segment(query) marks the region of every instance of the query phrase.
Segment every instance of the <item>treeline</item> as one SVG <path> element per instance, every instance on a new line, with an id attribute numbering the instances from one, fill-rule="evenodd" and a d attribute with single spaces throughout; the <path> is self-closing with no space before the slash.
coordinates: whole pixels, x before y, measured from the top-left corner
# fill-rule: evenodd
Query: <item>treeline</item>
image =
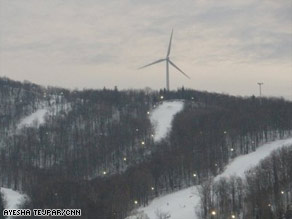
<path id="1" fill-rule="evenodd" d="M 62 91 L 58 93 L 58 90 L 51 92 L 62 96 L 61 101 L 54 101 L 53 113 L 46 116 L 46 123 L 39 127 L 24 127 L 5 136 L 0 154 L 1 183 L 16 189 L 22 189 L 23 185 L 27 183 L 33 179 L 28 172 L 33 172 L 32 169 L 39 169 L 44 170 L 53 169 L 62 175 L 82 179 L 91 179 L 101 175 L 107 175 L 122 172 L 129 166 L 134 165 L 142 161 L 151 150 L 153 143 L 152 135 L 153 131 L 147 113 L 154 103 L 152 95 L 147 95 L 143 92 L 110 90 L 104 89 L 95 91 L 91 90 L 66 92 Z M 67 109 L 66 105 L 70 105 L 69 110 Z M 29 92 L 28 87 L 25 91 Z"/>
<path id="2" fill-rule="evenodd" d="M 223 170 L 224 166 L 229 163 L 230 159 L 242 154 L 246 154 L 252 152 L 262 143 L 285 137 L 291 135 L 292 123 L 291 119 L 292 107 L 292 103 L 280 99 L 270 100 L 260 100 L 253 98 L 237 98 L 233 105 L 230 104 L 228 98 L 221 100 L 220 105 L 214 106 L 203 105 L 195 102 L 187 103 L 183 112 L 178 115 L 173 122 L 173 128 L 170 137 L 171 145 L 176 155 L 181 154 L 184 159 L 180 164 L 185 166 L 179 168 L 186 170 L 189 176 L 194 171 L 199 178 L 211 175 L 216 175 Z"/>
<path id="3" fill-rule="evenodd" d="M 213 183 L 212 180 L 208 180 L 200 187 L 199 192 L 201 199 L 201 203 L 197 213 L 203 219 L 216 219 L 236 218 L 275 219 L 290 219 L 292 215 L 292 146 L 288 147 L 284 147 L 272 153 L 269 157 L 262 160 L 258 166 L 248 171 L 245 175 L 244 179 L 234 176 L 230 178 L 221 178 L 220 180 Z"/>
<path id="4" fill-rule="evenodd" d="M 5 78 L 0 77 L 0 148 L 4 147 L 8 144 L 4 142 L 7 138 L 7 137 L 15 134 L 17 128 L 17 124 L 19 124 L 22 118 L 31 114 L 38 109 L 51 106 L 55 104 L 60 105 L 57 103 L 64 103 L 66 96 L 63 96 L 69 92 L 65 89 L 57 88 L 46 88 L 26 81 L 22 83 Z"/>
<path id="5" fill-rule="evenodd" d="M 7 123 L 0 121 L 4 131 L 0 153 L 0 184 L 23 191 L 29 195 L 31 201 L 25 205 L 31 208 L 81 208 L 83 218 L 122 219 L 135 207 L 147 204 L 152 198 L 184 187 L 202 182 L 210 176 L 218 174 L 233 157 L 255 150 L 257 146 L 267 141 L 292 135 L 292 103 L 281 99 L 247 97 L 243 98 L 184 89 L 169 92 L 162 90 L 158 92 L 108 90 L 110 89 L 74 91 L 57 88 L 46 88 L 28 83 L 24 84 L 4 79 L 0 80 L 7 94 L 3 96 L 10 110 L 4 110 Z M 159 143 L 153 143 L 153 132 L 148 113 L 163 100 L 181 99 L 185 101 L 185 109 L 174 117 L 173 125 L 168 137 Z M 53 112 L 46 116 L 46 122 L 40 126 L 25 127 L 15 131 L 17 124 L 24 115 L 28 115 L 40 107 L 49 107 Z M 18 115 L 15 110 L 18 89 L 26 95 L 30 94 L 35 96 L 25 102 Z"/>

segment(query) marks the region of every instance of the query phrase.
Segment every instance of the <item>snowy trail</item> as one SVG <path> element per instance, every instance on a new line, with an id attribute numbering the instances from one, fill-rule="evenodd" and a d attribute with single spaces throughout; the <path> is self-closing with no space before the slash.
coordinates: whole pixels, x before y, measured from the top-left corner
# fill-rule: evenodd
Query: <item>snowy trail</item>
<path id="1" fill-rule="evenodd" d="M 183 109 L 184 103 L 183 101 L 165 101 L 155 109 L 153 111 L 151 114 L 150 119 L 155 128 L 154 141 L 157 142 L 165 138 L 168 132 L 171 127 L 171 124 L 174 116 Z"/>
<path id="2" fill-rule="evenodd" d="M 165 213 L 169 213 L 171 217 L 169 218 L 174 219 L 192 219 L 196 218 L 195 215 L 195 207 L 199 202 L 199 198 L 197 194 L 197 188 L 198 187 L 194 186 L 193 187 L 187 188 L 174 193 L 173 193 L 154 199 L 147 207 L 138 209 L 138 211 L 142 211 L 147 214 L 150 219 L 157 219 L 156 212 L 158 210 Z"/>
<path id="3" fill-rule="evenodd" d="M 25 197 L 26 196 L 14 190 L 1 187 L 1 193 L 3 194 L 6 201 L 6 205 L 5 208 L 10 209 L 16 209 L 21 202 L 22 202 Z"/>
<path id="4" fill-rule="evenodd" d="M 58 106 L 55 102 L 50 103 L 53 105 L 49 106 L 45 106 L 45 104 L 34 112 L 27 116 L 21 119 L 21 120 L 17 125 L 17 129 L 20 129 L 26 127 L 34 127 L 38 128 L 39 126 L 44 124 L 46 122 L 45 120 L 47 115 L 50 116 L 51 116 L 60 112 L 61 110 L 65 110 L 67 113 L 71 108 L 70 104 L 66 104 L 61 107 L 62 106 Z"/>
<path id="5" fill-rule="evenodd" d="M 200 199 L 197 194 L 198 186 L 192 186 L 192 187 L 181 190 L 177 192 L 160 197 L 153 200 L 148 206 L 143 208 L 139 208 L 138 211 L 143 211 L 148 215 L 150 219 L 156 219 L 156 215 L 155 213 L 157 209 L 163 212 L 167 212 L 171 215 L 171 219 L 196 219 L 195 211 L 195 207 L 198 207 Z M 236 158 L 228 165 L 223 173 L 217 176 L 214 180 L 218 180 L 221 177 L 228 177 L 234 175 L 244 177 L 244 172 L 255 166 L 263 159 L 270 155 L 273 150 L 292 144 L 292 137 L 284 140 L 278 140 L 273 142 L 267 143 L 259 147 L 256 151 L 246 155 L 242 155 Z"/>
<path id="6" fill-rule="evenodd" d="M 30 127 L 34 125 L 35 123 L 38 126 L 44 123 L 45 121 L 45 116 L 48 112 L 49 111 L 48 108 L 41 108 L 43 109 L 38 109 L 38 110 L 22 119 L 20 122 L 17 126 L 18 130 L 19 129 L 23 127 Z"/>
<path id="7" fill-rule="evenodd" d="M 216 176 L 214 180 L 217 180 L 221 178 L 219 177 L 228 177 L 234 175 L 236 175 L 240 177 L 244 177 L 244 172 L 259 164 L 259 162 L 263 159 L 267 157 L 271 154 L 271 152 L 284 146 L 291 145 L 292 143 L 292 138 L 287 138 L 289 139 L 279 140 L 267 143 L 257 148 L 256 151 L 252 152 L 248 154 L 239 156 L 237 157 L 229 164 L 227 166 L 223 173 L 217 176 Z"/>
<path id="8" fill-rule="evenodd" d="M 0 187 L 0 191 L 4 196 L 4 198 L 6 202 L 5 209 L 18 209 L 19 205 L 23 203 L 23 202 L 27 197 L 26 195 L 22 194 L 17 191 L 11 189 L 3 188 Z M 9 216 L 8 219 L 10 218 Z"/>

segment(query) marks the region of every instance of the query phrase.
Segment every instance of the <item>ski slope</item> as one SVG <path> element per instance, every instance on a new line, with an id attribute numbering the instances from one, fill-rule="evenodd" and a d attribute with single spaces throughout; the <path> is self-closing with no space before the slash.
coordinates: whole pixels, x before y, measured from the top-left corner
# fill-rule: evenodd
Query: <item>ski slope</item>
<path id="1" fill-rule="evenodd" d="M 150 118 L 152 124 L 153 124 L 155 131 L 154 137 L 154 141 L 157 142 L 161 140 L 166 137 L 167 134 L 171 127 L 172 121 L 174 116 L 183 109 L 184 103 L 183 101 L 165 101 L 155 109 L 152 112 Z"/>
<path id="2" fill-rule="evenodd" d="M 195 211 L 195 207 L 198 208 L 200 200 L 197 192 L 198 186 L 192 186 L 192 187 L 181 190 L 177 192 L 160 197 L 153 200 L 148 206 L 139 208 L 138 211 L 146 213 L 150 219 L 157 219 L 156 214 L 157 209 L 162 212 L 169 213 L 171 219 L 196 219 Z M 228 177 L 234 175 L 244 177 L 244 172 L 257 165 L 263 159 L 270 155 L 273 150 L 292 144 L 292 137 L 284 140 L 279 140 L 267 143 L 259 147 L 256 151 L 246 155 L 242 155 L 236 158 L 228 165 L 223 173 L 214 178 L 215 182 L 222 177 Z M 130 219 L 134 218 L 136 217 L 130 217 Z"/>
<path id="3" fill-rule="evenodd" d="M 6 203 L 4 207 L 6 209 L 18 209 L 19 205 L 23 203 L 23 201 L 27 198 L 26 195 L 20 193 L 11 189 L 3 188 L 0 187 L 0 192 L 4 195 L 4 199 Z M 9 216 L 8 218 L 10 218 Z"/>
<path id="4" fill-rule="evenodd" d="M 228 177 L 234 175 L 241 177 L 244 177 L 244 172 L 258 165 L 261 160 L 269 156 L 272 152 L 273 151 L 287 145 L 292 145 L 292 138 L 287 138 L 289 139 L 279 140 L 267 143 L 257 148 L 256 151 L 252 152 L 248 154 L 239 156 L 234 159 L 230 164 L 228 164 L 224 172 L 221 174 L 215 177 L 215 181 L 219 179 L 221 177 Z"/>
<path id="5" fill-rule="evenodd" d="M 39 109 L 33 113 L 29 115 L 22 119 L 18 125 L 17 126 L 18 129 L 25 127 L 31 127 L 35 125 L 40 126 L 40 125 L 45 123 L 45 116 L 48 112 L 48 109 L 46 108 L 42 108 L 44 109 Z"/>

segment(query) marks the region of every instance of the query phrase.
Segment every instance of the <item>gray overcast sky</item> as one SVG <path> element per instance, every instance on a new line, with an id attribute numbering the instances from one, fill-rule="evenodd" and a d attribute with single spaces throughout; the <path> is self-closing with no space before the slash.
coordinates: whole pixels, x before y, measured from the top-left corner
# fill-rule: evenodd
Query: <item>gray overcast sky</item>
<path id="1" fill-rule="evenodd" d="M 174 27 L 173 47 L 171 53 L 172 60 L 191 77 L 190 81 L 174 69 L 170 67 L 170 85 L 172 89 L 183 86 L 195 89 L 228 93 L 236 95 L 258 95 L 257 81 L 264 82 L 263 93 L 270 96 L 282 96 L 292 99 L 292 0 L 147 0 L 0 0 L 0 75 L 19 80 L 27 80 L 44 85 L 55 85 L 70 88 L 112 88 L 116 85 L 120 88 L 143 88 L 147 86 L 156 89 L 165 87 L 165 63 L 140 70 L 136 68 L 165 57 L 171 30 Z"/>

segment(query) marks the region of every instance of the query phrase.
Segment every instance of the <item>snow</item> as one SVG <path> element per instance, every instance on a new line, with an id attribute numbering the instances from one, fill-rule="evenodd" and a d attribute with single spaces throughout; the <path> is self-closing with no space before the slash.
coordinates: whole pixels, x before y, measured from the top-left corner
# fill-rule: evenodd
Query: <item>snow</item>
<path id="1" fill-rule="evenodd" d="M 156 108 L 156 109 L 152 111 L 150 118 L 151 122 L 154 126 L 155 132 L 154 137 L 154 141 L 157 142 L 165 138 L 168 132 L 171 127 L 171 124 L 174 116 L 183 109 L 184 103 L 183 101 L 165 101 L 160 105 Z"/>
<path id="2" fill-rule="evenodd" d="M 171 219 L 193 219 L 195 214 L 195 206 L 199 201 L 199 197 L 197 194 L 197 188 L 198 187 L 194 186 L 193 187 L 187 188 L 171 194 L 166 195 L 162 197 L 154 199 L 148 206 L 144 208 L 140 208 L 139 211 L 142 211 L 147 214 L 150 219 L 156 219 L 156 211 L 158 210 L 164 213 L 168 213 L 171 215 Z"/>
<path id="3" fill-rule="evenodd" d="M 22 202 L 26 199 L 26 197 L 25 195 L 11 189 L 5 188 L 0 188 L 1 193 L 4 195 L 4 198 L 6 202 L 5 208 L 8 209 L 17 209 Z"/>
<path id="4" fill-rule="evenodd" d="M 198 190 L 199 186 L 194 186 L 154 199 L 148 206 L 137 209 L 140 212 L 147 214 L 150 219 L 157 219 L 156 212 L 158 211 L 169 214 L 171 219 L 196 219 L 195 208 L 199 207 L 200 199 L 198 195 Z M 270 155 L 273 150 L 278 149 L 284 146 L 292 144 L 292 137 L 284 140 L 279 140 L 267 143 L 259 147 L 252 153 L 236 157 L 230 164 L 228 164 L 223 173 L 215 177 L 214 181 L 218 180 L 222 177 L 229 177 L 235 175 L 242 177 L 244 177 L 244 172 L 255 166 L 263 159 Z M 155 127 L 154 141 L 156 142 L 166 137 L 171 125 L 174 115 L 181 111 L 183 108 L 183 101 L 165 101 L 152 112 L 150 118 L 152 123 Z M 127 219 L 135 219 L 135 216 L 131 216 Z"/>
<path id="5" fill-rule="evenodd" d="M 138 211 L 140 212 L 142 211 L 148 215 L 150 219 L 155 219 L 157 218 L 155 213 L 157 209 L 163 212 L 171 214 L 171 219 L 196 219 L 197 217 L 195 214 L 195 207 L 198 207 L 200 199 L 197 192 L 198 186 L 193 186 L 155 199 L 147 206 L 139 208 Z M 242 177 L 244 176 L 244 172 L 257 165 L 263 159 L 270 155 L 273 150 L 292 144 L 292 137 L 284 140 L 279 140 L 268 143 L 261 146 L 255 151 L 249 154 L 243 155 L 236 158 L 228 165 L 223 173 L 217 176 L 216 176 L 214 180 L 217 180 L 222 177 L 228 177 L 234 175 Z M 136 217 L 128 217 L 132 219 Z"/>
<path id="6" fill-rule="evenodd" d="M 46 108 L 42 108 L 44 109 L 39 109 L 33 113 L 26 117 L 22 119 L 20 123 L 17 126 L 18 130 L 19 129 L 23 127 L 31 127 L 35 125 L 33 124 L 37 124 L 37 127 L 45 122 L 45 116 L 48 112 L 48 109 Z"/>
<path id="7" fill-rule="evenodd" d="M 47 115 L 51 116 L 56 114 L 63 110 L 67 113 L 70 109 L 71 111 L 71 106 L 69 103 L 60 105 L 56 104 L 56 99 L 57 97 L 50 102 L 50 106 L 49 106 L 44 103 L 41 104 L 39 109 L 36 110 L 36 111 L 29 115 L 23 118 L 17 125 L 17 129 L 20 129 L 24 127 L 34 127 L 38 128 L 41 125 L 45 123 L 45 119 Z"/>
<path id="8" fill-rule="evenodd" d="M 244 177 L 244 172 L 259 164 L 259 161 L 270 155 L 272 151 L 273 151 L 282 147 L 286 145 L 291 145 L 292 143 L 292 138 L 287 138 L 289 139 L 279 140 L 272 142 L 267 143 L 257 148 L 257 150 L 251 153 L 244 155 L 239 156 L 234 159 L 226 168 L 223 173 L 217 176 L 214 180 L 218 180 L 221 177 L 228 177 L 234 175 L 236 175 L 240 177 Z"/>

